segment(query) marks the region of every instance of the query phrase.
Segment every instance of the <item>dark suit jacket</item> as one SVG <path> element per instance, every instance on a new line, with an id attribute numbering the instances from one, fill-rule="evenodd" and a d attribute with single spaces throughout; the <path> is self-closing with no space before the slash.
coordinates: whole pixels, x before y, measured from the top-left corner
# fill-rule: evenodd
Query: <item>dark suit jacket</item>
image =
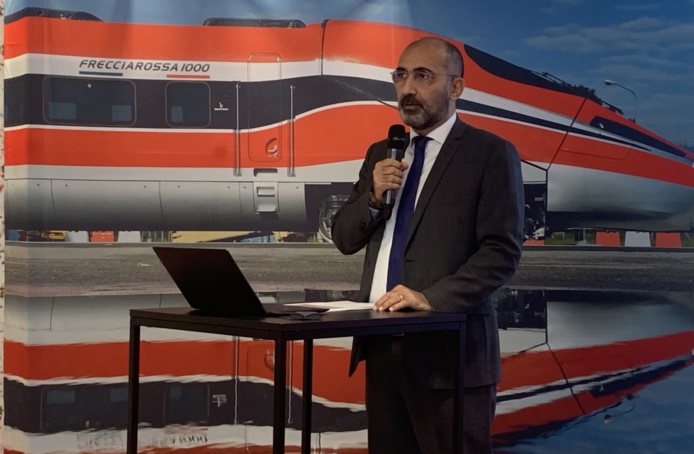
<path id="1" fill-rule="evenodd" d="M 496 314 L 490 298 L 493 292 L 509 280 L 517 268 L 521 253 L 524 205 L 523 186 L 518 153 L 513 145 L 497 136 L 466 124 L 457 119 L 430 172 L 418 200 L 409 230 L 404 267 L 404 285 L 425 295 L 435 311 L 468 313 L 466 344 L 465 385 L 469 387 L 492 384 L 500 381 L 500 354 Z M 373 186 L 372 172 L 376 163 L 386 157 L 386 142 L 382 141 L 370 146 L 351 196 L 334 217 L 331 237 L 341 253 L 352 254 L 367 246 L 360 291 L 361 301 L 368 301 L 372 279 L 385 224 L 382 216 L 372 218 L 368 205 L 369 194 Z M 418 381 L 432 389 L 449 389 L 453 387 L 455 359 L 456 333 L 443 333 L 406 334 L 403 348 L 408 367 Z M 368 347 L 368 338 L 356 338 L 353 347 L 350 374 L 363 358 Z"/>

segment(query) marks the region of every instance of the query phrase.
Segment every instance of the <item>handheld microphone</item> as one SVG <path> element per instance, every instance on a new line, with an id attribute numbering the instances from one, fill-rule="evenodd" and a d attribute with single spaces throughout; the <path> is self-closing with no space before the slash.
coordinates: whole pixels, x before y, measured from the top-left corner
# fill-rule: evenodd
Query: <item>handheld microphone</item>
<path id="1" fill-rule="evenodd" d="M 406 131 L 404 126 L 396 123 L 389 128 L 387 143 L 387 157 L 398 161 L 402 161 L 405 150 L 409 144 L 409 135 Z M 391 189 L 386 192 L 385 203 L 387 213 L 390 213 L 395 203 L 395 198 L 397 190 Z"/>

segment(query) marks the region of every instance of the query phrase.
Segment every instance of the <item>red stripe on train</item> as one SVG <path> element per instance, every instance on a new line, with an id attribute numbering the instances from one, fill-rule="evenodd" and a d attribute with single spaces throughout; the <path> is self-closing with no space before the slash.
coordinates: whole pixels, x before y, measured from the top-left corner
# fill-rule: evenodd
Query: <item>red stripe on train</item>
<path id="1" fill-rule="evenodd" d="M 694 350 L 694 332 L 687 331 L 663 336 L 622 342 L 616 342 L 612 344 L 538 352 L 525 352 L 513 356 L 502 358 L 502 381 L 499 386 L 499 392 L 522 387 L 542 385 L 578 377 L 588 377 L 596 374 L 631 369 L 686 355 L 691 355 Z"/>
<path id="2" fill-rule="evenodd" d="M 263 378 L 272 381 L 274 376 L 274 349 L 272 341 L 239 341 L 238 361 L 239 369 L 235 371 L 236 342 L 230 341 L 207 341 L 141 342 L 140 376 L 186 376 L 207 375 L 220 377 L 231 377 L 235 375 Z M 89 344 L 45 345 L 28 346 L 17 342 L 5 340 L 5 373 L 29 380 L 105 378 L 126 377 L 128 372 L 128 342 L 109 342 Z M 314 371 L 313 394 L 335 402 L 363 403 L 363 367 L 350 379 L 348 372 L 350 350 L 328 346 L 314 345 Z M 292 356 L 290 378 L 294 387 L 301 389 L 303 352 L 303 342 L 294 342 L 291 351 Z"/>

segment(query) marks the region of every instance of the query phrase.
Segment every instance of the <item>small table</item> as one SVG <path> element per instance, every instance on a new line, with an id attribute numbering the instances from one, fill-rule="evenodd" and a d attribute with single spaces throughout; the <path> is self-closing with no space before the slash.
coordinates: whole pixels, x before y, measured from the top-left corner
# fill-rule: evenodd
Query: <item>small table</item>
<path id="1" fill-rule="evenodd" d="M 302 419 L 302 453 L 310 453 L 312 386 L 313 340 L 318 339 L 434 331 L 455 331 L 459 332 L 457 380 L 454 402 L 454 453 L 462 452 L 462 445 L 457 434 L 462 434 L 463 373 L 465 356 L 465 335 L 466 315 L 461 313 L 443 313 L 419 311 L 384 313 L 372 311 L 369 306 L 365 310 L 324 313 L 315 319 L 303 320 L 286 317 L 225 317 L 204 315 L 187 307 L 134 310 L 130 311 L 129 375 L 128 404 L 127 454 L 137 453 L 139 402 L 140 331 L 141 326 L 274 340 L 275 354 L 273 414 L 273 454 L 283 453 L 285 441 L 285 402 L 287 342 L 297 340 L 304 340 Z"/>

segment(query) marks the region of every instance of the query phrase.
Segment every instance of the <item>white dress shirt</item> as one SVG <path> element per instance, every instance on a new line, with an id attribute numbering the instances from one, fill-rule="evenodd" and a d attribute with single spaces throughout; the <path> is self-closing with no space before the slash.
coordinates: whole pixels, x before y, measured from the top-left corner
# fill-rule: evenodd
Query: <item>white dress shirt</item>
<path id="1" fill-rule="evenodd" d="M 406 182 L 409 172 L 409 167 L 403 174 L 403 181 L 400 189 L 397 194 L 391 217 L 386 223 L 384 234 L 378 254 L 371 287 L 369 302 L 374 303 L 386 292 L 386 287 L 390 252 L 400 199 L 400 193 Z M 426 145 L 424 161 L 415 202 L 415 207 L 422 189 L 445 140 L 449 134 L 456 120 L 455 113 L 447 121 L 431 132 L 427 136 L 432 139 L 428 141 Z M 406 150 L 403 158 L 410 166 L 414 158 L 414 150 L 413 139 L 418 135 L 411 129 L 410 134 L 410 144 Z"/>

